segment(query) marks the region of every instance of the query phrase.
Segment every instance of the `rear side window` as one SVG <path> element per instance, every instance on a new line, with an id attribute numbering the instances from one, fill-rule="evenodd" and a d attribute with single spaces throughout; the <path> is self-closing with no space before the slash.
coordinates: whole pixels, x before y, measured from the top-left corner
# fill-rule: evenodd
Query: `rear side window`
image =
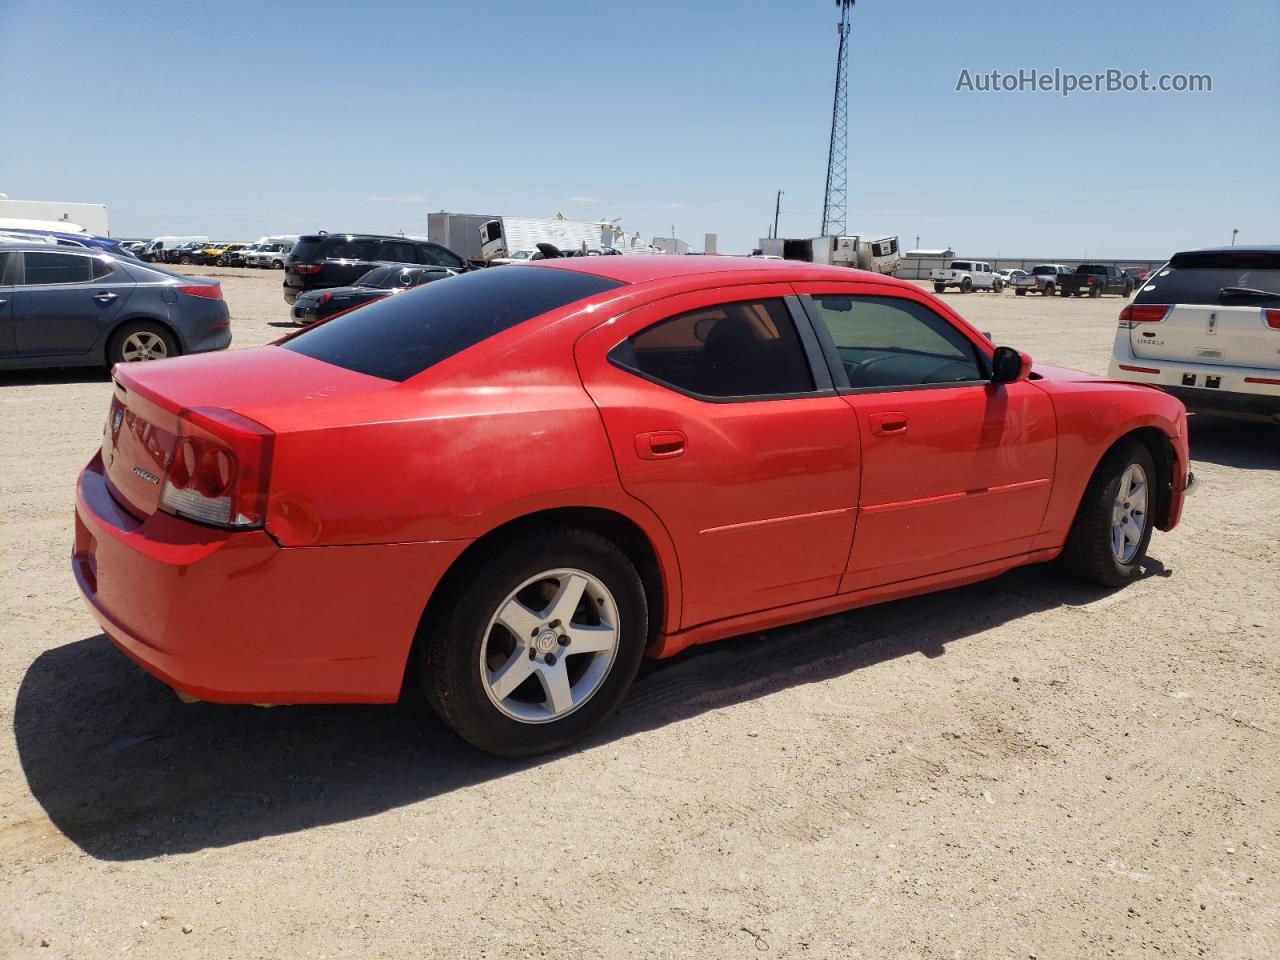
<path id="1" fill-rule="evenodd" d="M 380 241 L 380 250 L 375 259 L 396 263 L 416 263 L 420 262 L 415 245 L 403 242 L 387 241 Z"/>
<path id="2" fill-rule="evenodd" d="M 857 389 L 917 386 L 985 380 L 973 343 L 946 320 L 923 305 L 904 298 L 839 295 L 815 295 L 813 299 L 837 349 L 850 386 Z"/>
<path id="3" fill-rule="evenodd" d="M 1135 302 L 1141 304 L 1200 304 L 1237 306 L 1280 307 L 1280 252 L 1242 251 L 1238 253 L 1220 252 L 1177 254 L 1170 263 L 1153 274 L 1135 298 Z"/>
<path id="4" fill-rule="evenodd" d="M 447 267 L 451 269 L 460 270 L 464 268 L 464 264 L 461 258 L 444 248 L 432 245 L 425 245 L 419 248 L 423 262 L 430 264 Z"/>
<path id="5" fill-rule="evenodd" d="M 89 282 L 92 277 L 92 260 L 87 257 L 68 254 L 27 252 L 24 256 L 26 285 L 45 285 Z"/>
<path id="6" fill-rule="evenodd" d="M 971 264 L 968 262 L 960 261 L 954 261 L 949 269 L 956 270 L 966 271 L 971 269 Z"/>
<path id="7" fill-rule="evenodd" d="M 679 314 L 655 324 L 619 343 L 608 356 L 618 365 L 683 392 L 714 398 L 770 396 L 812 392 L 814 384 L 808 362 L 788 309 L 781 298 L 723 304 Z"/>
<path id="8" fill-rule="evenodd" d="M 619 281 L 568 270 L 542 269 L 505 270 L 500 268 L 477 271 L 422 286 L 405 294 L 388 298 L 314 326 L 280 345 L 285 349 L 360 373 L 401 382 L 473 345 L 529 319 L 622 285 Z"/>

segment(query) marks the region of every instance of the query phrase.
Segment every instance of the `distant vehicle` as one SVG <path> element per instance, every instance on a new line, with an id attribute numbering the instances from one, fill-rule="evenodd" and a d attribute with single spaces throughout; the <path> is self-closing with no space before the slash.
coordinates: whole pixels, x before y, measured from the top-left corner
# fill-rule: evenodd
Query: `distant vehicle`
<path id="1" fill-rule="evenodd" d="M 124 363 L 223 349 L 231 343 L 228 309 L 217 281 L 188 277 L 130 259 L 84 250 L 30 244 L 0 246 L 0 368 L 101 365 Z"/>
<path id="2" fill-rule="evenodd" d="M 258 249 L 262 244 L 255 242 L 229 251 L 225 255 L 225 266 L 245 266 L 247 257 Z"/>
<path id="3" fill-rule="evenodd" d="M 209 243 L 195 248 L 192 254 L 191 262 L 195 264 L 208 265 L 215 264 L 225 248 L 226 244 L 222 243 Z"/>
<path id="4" fill-rule="evenodd" d="M 884 274 L 893 274 L 900 259 L 897 236 L 872 237 L 868 236 L 842 235 L 800 239 L 792 238 L 761 238 L 757 244 L 761 253 L 787 260 L 858 269 Z"/>
<path id="5" fill-rule="evenodd" d="M 121 241 L 107 237 L 100 237 L 85 233 L 70 233 L 62 231 L 28 228 L 10 228 L 3 231 L 8 235 L 30 237 L 33 242 L 51 242 L 57 245 L 97 250 L 117 255 L 123 253 Z"/>
<path id="6" fill-rule="evenodd" d="M 1232 247 L 1181 252 L 1149 277 L 1134 299 L 1121 311 L 1109 373 L 1112 378 L 1154 385 L 1182 400 L 1190 411 L 1280 423 L 1280 246 Z"/>
<path id="7" fill-rule="evenodd" d="M 272 269 L 283 269 L 293 244 L 289 243 L 274 242 L 262 244 L 255 250 L 244 257 L 245 266 Z"/>
<path id="8" fill-rule="evenodd" d="M 497 257 L 489 261 L 489 266 L 495 266 L 516 263 L 524 263 L 543 259 L 542 253 L 535 249 L 521 249 L 513 252 L 509 255 L 505 257 Z"/>
<path id="9" fill-rule="evenodd" d="M 188 265 L 196 262 L 198 251 L 202 250 L 208 243 L 207 239 L 201 239 L 187 242 L 164 252 L 164 262 L 173 264 Z"/>
<path id="10" fill-rule="evenodd" d="M 1072 272 L 1071 268 L 1060 264 L 1041 264 L 1035 266 L 1030 273 L 1018 278 L 1015 282 L 1015 294 L 1019 296 L 1025 295 L 1029 292 L 1036 292 L 1044 296 L 1054 296 L 1057 290 L 1062 277 L 1068 275 Z"/>
<path id="11" fill-rule="evenodd" d="M 292 308 L 292 317 L 298 323 L 304 325 L 328 318 L 385 297 L 402 293 L 424 284 L 456 275 L 454 271 L 438 266 L 411 266 L 390 264 L 376 267 L 360 277 L 352 286 L 309 291 L 297 297 Z"/>
<path id="12" fill-rule="evenodd" d="M 1004 269 L 996 271 L 1003 281 L 1005 286 L 1013 286 L 1018 277 L 1027 276 L 1027 271 L 1020 269 L 1015 268 L 1011 269 Z"/>
<path id="13" fill-rule="evenodd" d="M 636 235 L 627 235 L 616 222 L 602 221 L 465 214 L 439 212 L 428 214 L 428 239 L 447 248 L 473 264 L 482 265 L 500 258 L 509 258 L 513 251 L 534 250 L 539 242 L 550 243 L 562 250 L 611 249 L 620 253 L 649 255 L 659 252 Z"/>
<path id="14" fill-rule="evenodd" d="M 232 265 L 232 259 L 235 255 L 251 245 L 243 242 L 224 244 L 214 263 L 219 266 L 227 266 Z"/>
<path id="15" fill-rule="evenodd" d="M 998 293 L 1002 291 L 1005 281 L 993 270 L 987 261 L 953 260 L 948 268 L 932 268 L 929 277 L 936 293 L 941 293 L 951 287 L 955 287 L 962 293 L 967 293 L 977 290 L 986 290 Z"/>
<path id="16" fill-rule="evenodd" d="M 366 234 L 321 234 L 303 235 L 293 247 L 285 263 L 283 293 L 286 303 L 293 304 L 299 295 L 309 290 L 348 286 L 375 266 L 387 263 L 444 267 L 459 273 L 471 269 L 470 265 L 456 253 L 433 242 L 402 237 Z"/>
<path id="17" fill-rule="evenodd" d="M 138 257 L 145 262 L 165 262 L 166 257 L 171 251 L 184 244 L 194 241 L 208 242 L 209 238 L 205 236 L 160 236 L 149 241 Z"/>
<path id="18" fill-rule="evenodd" d="M 141 240 L 138 241 L 130 241 L 122 242 L 121 249 L 126 251 L 137 259 L 149 241 Z"/>
<path id="19" fill-rule="evenodd" d="M 1069 274 L 1062 276 L 1059 285 L 1059 296 L 1082 296 L 1086 294 L 1095 298 L 1107 294 L 1114 294 L 1127 297 L 1132 294 L 1135 284 L 1125 272 L 1116 267 L 1108 265 L 1087 263 L 1079 265 Z"/>

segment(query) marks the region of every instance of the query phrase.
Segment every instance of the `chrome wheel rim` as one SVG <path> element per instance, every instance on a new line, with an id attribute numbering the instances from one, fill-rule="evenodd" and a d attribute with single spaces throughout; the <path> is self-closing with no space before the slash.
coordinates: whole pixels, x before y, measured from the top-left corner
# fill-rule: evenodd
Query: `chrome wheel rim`
<path id="1" fill-rule="evenodd" d="M 162 337 L 155 333 L 144 331 L 138 331 L 127 336 L 122 345 L 121 356 L 123 361 L 130 362 L 164 359 L 167 355 L 167 347 Z"/>
<path id="2" fill-rule="evenodd" d="M 579 569 L 563 568 L 544 571 L 524 581 L 507 595 L 490 619 L 480 651 L 479 667 L 482 684 L 491 702 L 503 714 L 519 722 L 534 724 L 558 720 L 580 708 L 598 692 L 612 668 L 619 643 L 619 617 L 614 597 L 599 578 Z"/>
<path id="3" fill-rule="evenodd" d="M 1113 505 L 1111 524 L 1111 544 L 1114 557 L 1122 564 L 1130 564 L 1139 551 L 1148 520 L 1148 479 L 1142 466 L 1131 463 L 1122 475 Z"/>

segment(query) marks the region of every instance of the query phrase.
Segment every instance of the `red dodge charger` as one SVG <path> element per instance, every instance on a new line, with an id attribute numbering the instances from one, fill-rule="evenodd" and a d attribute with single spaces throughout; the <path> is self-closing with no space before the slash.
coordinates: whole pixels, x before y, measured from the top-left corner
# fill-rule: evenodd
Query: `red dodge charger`
<path id="1" fill-rule="evenodd" d="M 620 704 L 645 654 L 661 658 L 706 641 L 969 582 L 1061 555 L 1068 571 L 1113 588 L 1137 576 L 1154 528 L 1173 529 L 1191 483 L 1183 405 L 1155 389 L 1046 366 L 990 341 L 921 287 L 874 274 L 787 262 L 728 258 L 608 257 L 555 260 L 464 274 L 337 317 L 267 347 L 117 367 L 103 445 L 78 479 L 74 576 L 104 630 L 123 651 L 185 698 L 230 703 L 393 702 L 410 670 L 439 714 L 471 744 L 510 757 L 550 751 L 582 738 Z"/>

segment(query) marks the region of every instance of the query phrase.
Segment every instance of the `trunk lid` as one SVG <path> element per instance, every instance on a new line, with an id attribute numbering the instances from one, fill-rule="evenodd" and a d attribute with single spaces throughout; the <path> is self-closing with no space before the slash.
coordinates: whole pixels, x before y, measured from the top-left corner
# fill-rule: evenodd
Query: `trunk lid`
<path id="1" fill-rule="evenodd" d="M 259 421 L 263 408 L 279 404 L 300 405 L 321 403 L 327 398 L 389 389 L 396 384 L 271 346 L 252 349 L 201 354 L 153 362 L 116 365 L 112 374 L 114 390 L 103 440 L 102 455 L 108 486 L 116 501 L 142 519 L 158 510 L 165 482 L 178 443 L 183 410 L 216 407 Z"/>

